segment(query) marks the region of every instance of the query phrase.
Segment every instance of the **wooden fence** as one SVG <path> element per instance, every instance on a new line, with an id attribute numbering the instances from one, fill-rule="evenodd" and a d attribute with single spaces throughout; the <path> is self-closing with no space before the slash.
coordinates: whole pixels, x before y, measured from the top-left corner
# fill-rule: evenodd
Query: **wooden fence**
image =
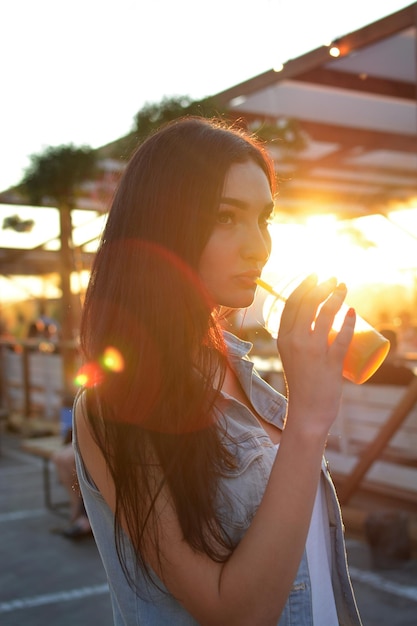
<path id="1" fill-rule="evenodd" d="M 11 413 L 16 413 L 25 417 L 39 416 L 52 421 L 59 419 L 61 409 L 65 402 L 63 360 L 60 351 L 60 344 L 54 345 L 49 342 L 0 340 L 0 407 Z M 76 349 L 75 343 L 71 348 Z"/>

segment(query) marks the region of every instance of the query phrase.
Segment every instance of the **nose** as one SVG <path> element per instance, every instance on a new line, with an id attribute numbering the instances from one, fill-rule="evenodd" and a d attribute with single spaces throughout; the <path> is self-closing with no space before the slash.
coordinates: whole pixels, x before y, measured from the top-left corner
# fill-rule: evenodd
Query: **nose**
<path id="1" fill-rule="evenodd" d="M 243 248 L 243 255 L 245 258 L 253 260 L 264 265 L 267 261 L 271 252 L 271 238 L 268 230 L 262 229 L 258 226 L 249 230 Z"/>

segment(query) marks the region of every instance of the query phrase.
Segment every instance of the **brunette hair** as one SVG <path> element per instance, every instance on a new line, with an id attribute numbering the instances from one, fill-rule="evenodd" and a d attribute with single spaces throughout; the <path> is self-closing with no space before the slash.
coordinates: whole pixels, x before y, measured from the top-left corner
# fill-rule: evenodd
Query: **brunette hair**
<path id="1" fill-rule="evenodd" d="M 81 329 L 81 348 L 94 378 L 87 394 L 88 417 L 94 436 L 104 455 L 116 489 L 115 538 L 119 556 L 130 583 L 135 584 L 127 569 L 121 530 L 122 515 L 134 548 L 138 567 L 148 576 L 149 572 L 144 556 L 144 534 L 151 536 L 159 556 L 156 523 L 153 514 L 153 503 L 163 485 L 169 489 L 185 540 L 195 549 L 207 553 L 211 558 L 222 561 L 226 559 L 232 547 L 220 524 L 216 507 L 220 476 L 233 460 L 222 445 L 218 424 L 214 418 L 219 386 L 225 373 L 225 354 L 220 326 L 213 313 L 214 306 L 199 279 L 197 271 L 200 257 L 211 233 L 227 172 L 232 164 L 253 160 L 265 171 L 273 193 L 275 181 L 272 163 L 262 145 L 242 130 L 216 120 L 190 117 L 178 120 L 162 128 L 140 145 L 128 164 L 115 195 L 94 263 L 84 305 Z M 156 473 L 160 480 L 155 487 Z"/>

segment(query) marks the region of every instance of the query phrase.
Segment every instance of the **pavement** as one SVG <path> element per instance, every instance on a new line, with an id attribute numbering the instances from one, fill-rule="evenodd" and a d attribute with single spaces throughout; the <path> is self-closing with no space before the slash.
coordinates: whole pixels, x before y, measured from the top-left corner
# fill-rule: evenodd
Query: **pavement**
<path id="1" fill-rule="evenodd" d="M 0 462 L 0 626 L 44 626 L 49 623 L 58 626 L 90 626 L 94 624 L 109 626 L 113 624 L 108 588 L 103 568 L 93 538 L 88 538 L 74 543 L 57 532 L 67 524 L 67 511 L 64 507 L 57 513 L 45 508 L 43 500 L 42 461 L 23 452 L 20 448 L 21 438 L 19 434 L 6 432 L 1 435 Z M 347 534 L 347 550 L 353 584 L 364 626 L 417 626 L 417 561 L 415 556 L 389 569 L 375 569 L 369 546 L 363 538 Z M 65 493 L 53 476 L 52 489 L 54 502 L 65 499 Z"/>

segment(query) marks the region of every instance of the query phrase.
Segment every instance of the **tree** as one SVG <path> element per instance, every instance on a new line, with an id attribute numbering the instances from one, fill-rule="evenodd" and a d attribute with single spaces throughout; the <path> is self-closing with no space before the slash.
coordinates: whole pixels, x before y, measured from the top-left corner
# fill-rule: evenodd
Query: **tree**
<path id="1" fill-rule="evenodd" d="M 74 351 L 69 347 L 75 338 L 74 331 L 78 326 L 80 311 L 72 295 L 70 283 L 71 272 L 74 268 L 72 234 L 72 223 L 71 212 L 75 207 L 77 189 L 81 182 L 92 177 L 94 173 L 96 159 L 95 152 L 89 147 L 76 147 L 71 144 L 54 147 L 48 147 L 43 153 L 30 156 L 31 163 L 26 171 L 21 184 L 21 188 L 32 204 L 41 205 L 55 203 L 59 211 L 60 223 L 61 263 L 60 272 L 62 296 L 61 305 L 61 319 L 63 350 L 65 392 L 70 394 L 75 371 Z"/>
<path id="2" fill-rule="evenodd" d="M 97 150 L 101 158 L 110 158 L 123 161 L 128 161 L 135 150 L 146 138 L 164 124 L 186 115 L 224 118 L 228 112 L 218 104 L 214 98 L 206 98 L 196 101 L 191 100 L 189 96 L 177 96 L 173 97 L 166 97 L 157 103 L 146 103 L 135 116 L 132 130 L 126 135 Z"/>
<path id="3" fill-rule="evenodd" d="M 175 97 L 166 97 L 157 103 L 146 103 L 134 117 L 134 125 L 132 131 L 123 137 L 99 149 L 100 156 L 107 157 L 124 161 L 128 161 L 135 149 L 151 134 L 164 124 L 183 116 L 201 116 L 210 118 L 215 117 L 233 122 L 238 126 L 244 127 L 263 141 L 277 146 L 289 152 L 302 150 L 306 145 L 307 139 L 295 119 L 283 118 L 276 120 L 267 119 L 262 116 L 248 116 L 244 113 L 225 108 L 214 96 L 195 101 L 191 100 L 189 96 L 177 96 Z"/>
<path id="4" fill-rule="evenodd" d="M 295 119 L 282 117 L 278 120 L 256 119 L 246 118 L 245 113 L 239 114 L 235 111 L 224 108 L 216 100 L 214 96 L 197 101 L 192 101 L 187 95 L 169 98 L 165 98 L 159 103 L 148 103 L 136 114 L 134 136 L 136 144 L 140 143 L 150 134 L 156 130 L 162 125 L 183 116 L 191 115 L 223 118 L 245 127 L 263 141 L 277 146 L 288 151 L 300 151 L 306 147 L 306 138 Z"/>
<path id="5" fill-rule="evenodd" d="M 176 96 L 178 97 L 163 98 L 160 103 L 149 103 L 145 104 L 135 117 L 135 132 L 140 144 L 148 135 L 155 131 L 162 125 L 183 116 L 224 117 L 227 112 L 216 103 L 215 98 L 207 98 L 196 101 L 191 100 L 188 96 Z"/>
<path id="6" fill-rule="evenodd" d="M 295 152 L 305 149 L 307 142 L 306 136 L 301 129 L 297 119 L 283 117 L 278 120 L 273 121 L 255 120 L 248 124 L 249 130 L 255 134 L 260 139 L 286 151 Z"/>

